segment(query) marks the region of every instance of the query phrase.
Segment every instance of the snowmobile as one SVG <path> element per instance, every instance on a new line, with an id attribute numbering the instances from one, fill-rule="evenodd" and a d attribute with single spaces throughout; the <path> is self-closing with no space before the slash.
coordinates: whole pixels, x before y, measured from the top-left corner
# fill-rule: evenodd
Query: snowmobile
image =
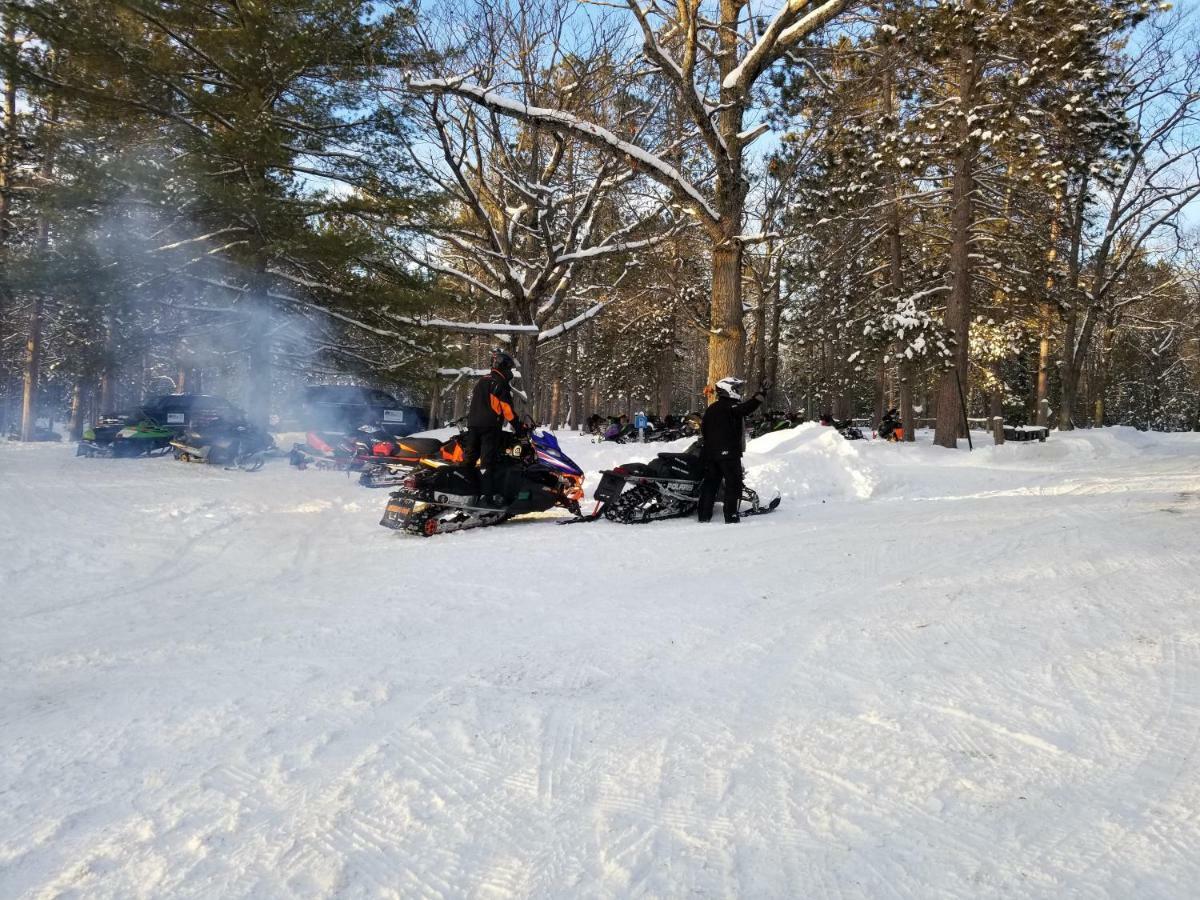
<path id="1" fill-rule="evenodd" d="M 310 465 L 318 469 L 348 470 L 356 466 L 359 444 L 352 436 L 327 432 L 308 431 L 305 435 L 305 443 L 294 443 L 289 455 L 289 463 L 301 470 L 307 469 Z"/>
<path id="2" fill-rule="evenodd" d="M 904 440 L 904 430 L 898 409 L 891 407 L 881 418 L 877 433 L 878 437 L 890 442 L 899 442 Z"/>
<path id="3" fill-rule="evenodd" d="M 783 413 L 767 413 L 757 420 L 751 427 L 751 437 L 756 438 L 770 433 L 795 427 L 795 422 L 790 415 Z"/>
<path id="4" fill-rule="evenodd" d="M 414 468 L 427 459 L 453 464 L 463 462 L 463 452 L 461 444 L 462 435 L 458 434 L 443 442 L 436 438 L 410 437 L 397 438 L 391 456 L 385 459 L 374 458 L 363 466 L 359 481 L 361 485 L 371 488 L 394 487 L 402 484 Z"/>
<path id="5" fill-rule="evenodd" d="M 650 463 L 628 463 L 603 472 L 601 481 L 593 496 L 598 505 L 589 518 L 604 517 L 619 524 L 637 524 L 691 515 L 698 507 L 704 471 L 701 440 L 697 440 L 682 453 L 660 453 Z M 773 511 L 781 504 L 778 496 L 763 506 L 757 493 L 743 484 L 742 501 L 750 504 L 750 509 L 740 511 L 741 517 L 765 514 Z"/>
<path id="6" fill-rule="evenodd" d="M 275 448 L 274 439 L 264 431 L 243 421 L 217 420 L 198 429 L 189 429 L 170 443 L 176 459 L 181 461 L 207 463 L 254 472 L 263 466 L 267 452 Z"/>
<path id="7" fill-rule="evenodd" d="M 645 442 L 671 442 L 696 435 L 699 431 L 699 416 L 691 415 L 679 419 L 669 415 L 665 421 L 651 419 L 652 429 L 648 430 L 645 436 Z"/>
<path id="8" fill-rule="evenodd" d="M 478 470 L 431 459 L 422 460 L 419 468 L 406 477 L 401 488 L 390 495 L 380 525 L 396 530 L 428 537 L 433 535 L 498 524 L 519 515 L 563 507 L 581 520 L 579 501 L 583 498 L 583 471 L 562 450 L 553 434 L 543 428 L 535 428 L 512 441 L 499 462 L 494 478 L 504 502 L 499 506 L 485 505 L 480 498 L 480 474 Z"/>
<path id="9" fill-rule="evenodd" d="M 175 429 L 162 426 L 152 419 L 132 417 L 102 417 L 96 425 L 85 429 L 77 446 L 76 456 L 130 458 L 144 455 L 148 456 L 164 454 L 170 449 L 170 443 L 177 433 Z"/>
<path id="10" fill-rule="evenodd" d="M 820 425 L 834 427 L 843 438 L 847 440 L 863 440 L 864 436 L 860 428 L 856 425 L 852 419 L 842 420 L 837 420 L 828 414 L 823 414 L 820 419 Z"/>

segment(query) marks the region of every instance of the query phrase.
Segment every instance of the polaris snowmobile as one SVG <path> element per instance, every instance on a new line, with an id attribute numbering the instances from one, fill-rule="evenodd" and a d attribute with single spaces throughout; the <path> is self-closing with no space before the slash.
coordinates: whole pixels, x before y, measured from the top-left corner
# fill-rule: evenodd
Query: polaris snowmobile
<path id="1" fill-rule="evenodd" d="M 562 507 L 582 519 L 579 502 L 583 497 L 583 471 L 562 450 L 553 434 L 545 429 L 535 428 L 526 435 L 514 439 L 497 464 L 494 480 L 504 503 L 495 506 L 484 503 L 480 497 L 480 472 L 476 469 L 429 459 L 422 460 L 419 468 L 406 477 L 401 488 L 390 495 L 381 525 L 396 530 L 427 537 L 433 535 L 498 524 L 517 516 Z"/>
<path id="2" fill-rule="evenodd" d="M 126 458 L 164 454 L 170 449 L 170 443 L 177 431 L 160 425 L 152 419 L 131 417 L 102 417 L 96 425 L 85 429 L 77 446 L 77 456 Z"/>
<path id="3" fill-rule="evenodd" d="M 256 471 L 263 466 L 267 452 L 275 448 L 274 439 L 263 430 L 242 421 L 217 420 L 199 429 L 188 429 L 182 436 L 170 442 L 177 460 L 221 465 L 227 468 L 236 468 L 251 472 Z"/>
<path id="4" fill-rule="evenodd" d="M 443 442 L 435 438 L 409 437 L 397 438 L 391 456 L 385 459 L 374 458 L 363 466 L 359 481 L 361 485 L 371 488 L 393 487 L 401 485 L 411 472 L 424 460 L 433 460 L 453 464 L 464 460 L 460 433 Z"/>
<path id="5" fill-rule="evenodd" d="M 682 453 L 660 453 L 650 463 L 628 463 L 603 472 L 601 481 L 593 496 L 598 506 L 588 518 L 604 517 L 619 524 L 638 524 L 694 514 L 699 504 L 701 485 L 704 473 L 704 464 L 701 454 L 702 442 L 698 440 Z M 773 511 L 781 504 L 778 496 L 763 506 L 757 493 L 743 484 L 741 500 L 750 507 L 739 512 L 742 517 L 765 514 Z"/>

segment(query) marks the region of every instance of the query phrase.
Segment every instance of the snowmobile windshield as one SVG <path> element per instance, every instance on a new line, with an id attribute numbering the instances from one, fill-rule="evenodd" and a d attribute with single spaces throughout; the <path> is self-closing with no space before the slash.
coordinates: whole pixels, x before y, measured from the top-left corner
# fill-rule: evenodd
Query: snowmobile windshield
<path id="1" fill-rule="evenodd" d="M 538 428 L 531 433 L 530 438 L 539 460 L 563 471 L 576 475 L 582 475 L 582 469 L 563 452 L 556 438 L 551 432 Z"/>

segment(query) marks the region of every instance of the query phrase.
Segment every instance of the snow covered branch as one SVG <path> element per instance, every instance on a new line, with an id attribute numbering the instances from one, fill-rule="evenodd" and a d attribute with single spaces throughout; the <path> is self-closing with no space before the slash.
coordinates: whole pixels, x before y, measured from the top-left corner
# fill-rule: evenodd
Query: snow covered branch
<path id="1" fill-rule="evenodd" d="M 534 106 L 505 96 L 495 91 L 457 79 L 409 80 L 408 88 L 417 93 L 448 93 L 468 98 L 482 106 L 527 122 L 570 133 L 583 142 L 622 155 L 633 168 L 645 171 L 647 175 L 665 186 L 709 225 L 718 225 L 721 217 L 700 191 L 673 166 L 639 146 L 624 140 L 603 127 L 584 120 L 567 111 Z"/>

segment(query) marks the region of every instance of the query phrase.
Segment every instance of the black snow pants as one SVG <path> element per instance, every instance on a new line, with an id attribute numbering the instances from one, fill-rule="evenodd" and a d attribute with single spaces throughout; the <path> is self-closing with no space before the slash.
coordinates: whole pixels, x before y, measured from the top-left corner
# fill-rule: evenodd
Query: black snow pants
<path id="1" fill-rule="evenodd" d="M 462 441 L 463 457 L 463 465 L 471 469 L 479 462 L 483 470 L 480 486 L 480 492 L 483 497 L 495 493 L 494 479 L 498 461 L 501 454 L 501 427 L 469 427 Z"/>
<path id="2" fill-rule="evenodd" d="M 730 457 L 705 460 L 705 472 L 701 487 L 698 514 L 699 521 L 708 523 L 711 519 L 719 485 L 723 479 L 724 483 L 723 504 L 725 522 L 737 521 L 743 483 L 743 477 L 740 457 Z"/>

